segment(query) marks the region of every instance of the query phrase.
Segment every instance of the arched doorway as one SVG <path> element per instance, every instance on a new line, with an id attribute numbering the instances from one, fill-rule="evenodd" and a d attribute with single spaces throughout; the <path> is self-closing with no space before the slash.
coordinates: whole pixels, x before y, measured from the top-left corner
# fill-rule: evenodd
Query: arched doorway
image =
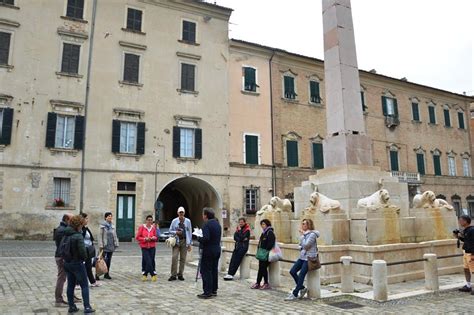
<path id="1" fill-rule="evenodd" d="M 212 207 L 216 212 L 216 216 L 220 218 L 220 211 L 222 207 L 222 202 L 220 197 L 216 190 L 207 182 L 196 177 L 186 176 L 174 180 L 165 185 L 158 196 L 158 200 L 162 202 L 163 206 L 162 210 L 160 212 L 160 221 L 170 221 L 177 216 L 177 210 L 179 206 L 183 206 L 186 210 L 186 216 L 191 220 L 193 227 L 197 226 L 202 227 L 202 209 L 205 207 Z"/>

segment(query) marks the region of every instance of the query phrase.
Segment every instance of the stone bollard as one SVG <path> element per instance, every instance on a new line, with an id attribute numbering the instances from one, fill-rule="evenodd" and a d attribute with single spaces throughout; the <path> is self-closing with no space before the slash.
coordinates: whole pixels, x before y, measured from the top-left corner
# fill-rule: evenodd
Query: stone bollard
<path id="1" fill-rule="evenodd" d="M 189 263 L 194 261 L 194 256 L 195 250 L 198 256 L 199 251 L 198 247 L 191 247 L 191 252 L 187 252 L 186 255 L 186 263 Z M 197 255 L 197 260 L 199 259 Z"/>
<path id="2" fill-rule="evenodd" d="M 352 265 L 351 263 L 353 259 L 351 256 L 343 256 L 339 258 L 342 264 L 341 267 L 341 292 L 344 293 L 353 293 L 354 291 L 354 287 L 352 269 Z"/>
<path id="3" fill-rule="evenodd" d="M 221 253 L 219 261 L 219 271 L 224 272 L 227 270 L 226 257 L 227 259 L 226 254 L 228 253 L 224 252 L 225 247 L 221 247 Z"/>
<path id="4" fill-rule="evenodd" d="M 308 297 L 310 298 L 314 298 L 318 299 L 321 298 L 321 294 L 320 275 L 320 269 L 316 270 L 313 270 L 308 272 L 307 277 Z"/>
<path id="5" fill-rule="evenodd" d="M 379 301 L 387 301 L 388 297 L 387 271 L 387 266 L 386 261 L 382 260 L 374 260 L 372 263 L 372 276 L 373 290 L 374 300 Z"/>
<path id="6" fill-rule="evenodd" d="M 276 261 L 278 262 L 274 262 L 270 263 L 269 268 L 269 284 L 273 287 L 279 287 L 280 285 L 280 261 Z"/>
<path id="7" fill-rule="evenodd" d="M 239 268 L 240 278 L 241 280 L 245 280 L 250 278 L 250 266 L 251 260 L 249 256 L 245 255 L 243 258 Z"/>
<path id="8" fill-rule="evenodd" d="M 437 255 L 435 254 L 428 253 L 423 255 L 424 260 L 425 259 L 424 263 L 425 283 L 425 287 L 428 291 L 429 290 L 436 292 L 439 291 L 439 280 L 438 276 Z"/>

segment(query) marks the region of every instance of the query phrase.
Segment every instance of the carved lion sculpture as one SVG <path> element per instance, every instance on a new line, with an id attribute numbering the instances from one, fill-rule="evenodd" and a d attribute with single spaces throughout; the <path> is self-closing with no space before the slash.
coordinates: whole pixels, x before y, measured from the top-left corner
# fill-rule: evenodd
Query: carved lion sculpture
<path id="1" fill-rule="evenodd" d="M 257 215 L 260 215 L 267 211 L 272 211 L 279 212 L 283 211 L 284 212 L 291 212 L 292 210 L 292 206 L 291 202 L 287 199 L 282 199 L 276 196 L 275 196 L 270 199 L 270 200 L 269 204 L 263 206 L 257 213 Z"/>
<path id="2" fill-rule="evenodd" d="M 358 200 L 357 207 L 360 208 L 369 208 L 374 209 L 389 206 L 390 195 L 388 191 L 385 189 L 380 189 L 371 195 L 367 197 Z"/>
<path id="3" fill-rule="evenodd" d="M 324 195 L 320 193 L 315 191 L 310 196 L 310 200 L 311 206 L 305 209 L 304 214 L 313 214 L 318 210 L 324 213 L 325 213 L 331 210 L 340 210 L 341 205 L 339 201 L 331 199 Z"/>
<path id="4" fill-rule="evenodd" d="M 414 196 L 413 201 L 413 207 L 416 208 L 421 208 L 426 207 L 424 208 L 430 207 L 434 207 L 435 199 L 436 201 L 436 196 L 433 191 L 426 191 L 421 194 L 418 194 Z"/>

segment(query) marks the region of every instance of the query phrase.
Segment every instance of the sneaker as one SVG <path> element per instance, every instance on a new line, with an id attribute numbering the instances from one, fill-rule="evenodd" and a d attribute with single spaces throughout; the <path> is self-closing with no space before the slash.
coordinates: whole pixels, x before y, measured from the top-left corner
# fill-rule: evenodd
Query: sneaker
<path id="1" fill-rule="evenodd" d="M 96 310 L 91 307 L 86 308 L 84 310 L 84 314 L 88 314 L 96 312 L 94 311 Z"/>
<path id="2" fill-rule="evenodd" d="M 181 281 L 184 281 L 185 280 L 183 276 L 182 275 L 178 275 L 178 279 Z"/>
<path id="3" fill-rule="evenodd" d="M 298 296 L 299 299 L 303 299 L 306 294 L 307 294 L 308 290 L 307 288 L 304 288 L 300 290 Z"/>
<path id="4" fill-rule="evenodd" d="M 104 275 L 104 279 L 112 280 L 110 279 L 112 279 L 108 273 Z"/>
<path id="5" fill-rule="evenodd" d="M 285 301 L 293 301 L 299 298 L 297 297 L 292 294 L 294 293 L 290 293 L 285 299 Z"/>
<path id="6" fill-rule="evenodd" d="M 229 275 L 224 276 L 224 278 L 223 279 L 227 281 L 229 281 L 233 280 L 233 276 L 228 274 Z"/>
<path id="7" fill-rule="evenodd" d="M 93 283 L 89 286 L 92 287 L 99 287 L 102 285 L 98 282 L 94 282 L 96 283 Z"/>
<path id="8" fill-rule="evenodd" d="M 252 289 L 260 289 L 260 284 L 258 283 L 256 283 L 252 285 L 251 288 Z"/>
<path id="9" fill-rule="evenodd" d="M 74 305 L 73 307 L 69 307 L 68 312 L 68 314 L 70 314 L 78 312 L 80 310 L 77 308 L 78 307 Z"/>
<path id="10" fill-rule="evenodd" d="M 153 275 L 151 279 L 151 281 L 156 282 L 157 280 L 157 276 L 155 275 Z"/>
<path id="11" fill-rule="evenodd" d="M 146 275 L 142 275 L 141 281 L 142 280 L 143 281 L 147 281 L 147 276 Z"/>
<path id="12" fill-rule="evenodd" d="M 168 280 L 169 281 L 173 281 L 177 280 L 177 277 L 175 276 L 170 276 Z"/>
<path id="13" fill-rule="evenodd" d="M 465 286 L 459 289 L 458 290 L 458 291 L 463 292 L 472 292 L 472 288 L 467 286 L 466 284 Z"/>
<path id="14" fill-rule="evenodd" d="M 263 284 L 260 288 L 262 290 L 267 290 L 271 289 L 270 285 L 267 283 Z"/>

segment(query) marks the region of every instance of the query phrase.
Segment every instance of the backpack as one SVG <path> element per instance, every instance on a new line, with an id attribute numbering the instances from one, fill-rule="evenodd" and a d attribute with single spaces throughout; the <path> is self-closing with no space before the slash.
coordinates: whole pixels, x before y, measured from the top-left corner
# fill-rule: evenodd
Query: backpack
<path id="1" fill-rule="evenodd" d="M 71 235 L 65 235 L 62 239 L 60 243 L 58 248 L 58 252 L 59 256 L 65 260 L 66 262 L 70 262 L 73 259 L 71 247 L 72 247 L 72 239 Z"/>

